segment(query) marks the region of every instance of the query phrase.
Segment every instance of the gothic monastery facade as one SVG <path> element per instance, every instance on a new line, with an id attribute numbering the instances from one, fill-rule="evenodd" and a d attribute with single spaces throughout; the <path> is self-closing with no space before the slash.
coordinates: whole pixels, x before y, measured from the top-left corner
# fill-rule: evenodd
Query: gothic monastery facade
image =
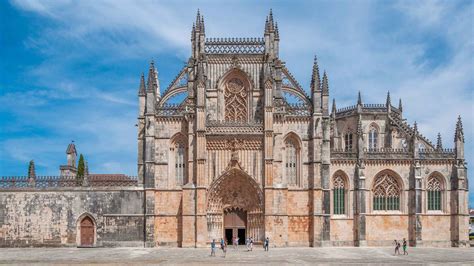
<path id="1" fill-rule="evenodd" d="M 401 100 L 395 106 L 388 94 L 384 104 L 366 104 L 360 94 L 354 105 L 337 109 L 334 99 L 330 105 L 330 83 L 327 73 L 321 74 L 315 57 L 310 88 L 306 91 L 295 79 L 279 54 L 280 40 L 278 27 L 271 12 L 265 23 L 263 38 L 207 38 L 203 17 L 198 13 L 191 34 L 192 52 L 188 62 L 166 89 L 161 89 L 155 65 L 151 63 L 147 77 L 142 75 L 139 88 L 138 145 L 138 177 L 134 186 L 101 188 L 101 176 L 92 176 L 81 188 L 43 191 L 31 187 L 3 193 L 0 202 L 3 209 L 0 237 L 7 244 L 17 243 L 22 234 L 5 225 L 8 219 L 26 229 L 14 215 L 12 202 L 30 205 L 34 193 L 47 200 L 55 192 L 56 202 L 68 201 L 56 229 L 30 229 L 31 242 L 41 245 L 39 230 L 58 235 L 57 245 L 81 245 L 81 230 L 88 230 L 92 245 L 127 245 L 205 247 L 213 240 L 252 237 L 257 243 L 269 236 L 272 246 L 372 246 L 391 245 L 394 239 L 406 238 L 412 246 L 468 246 L 468 180 L 464 154 L 464 136 L 460 117 L 455 128 L 454 149 L 444 149 L 439 135 L 436 145 L 419 133 L 416 124 L 410 125 L 405 122 Z M 45 219 L 56 216 L 52 206 Z M 76 165 L 62 169 L 73 173 Z M 72 197 L 78 193 L 80 200 L 77 204 Z M 63 190 L 67 197 L 59 195 Z"/>

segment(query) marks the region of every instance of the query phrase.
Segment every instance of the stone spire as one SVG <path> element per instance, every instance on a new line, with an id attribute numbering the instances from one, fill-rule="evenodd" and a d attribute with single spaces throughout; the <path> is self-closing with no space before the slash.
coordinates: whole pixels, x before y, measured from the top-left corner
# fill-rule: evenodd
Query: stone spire
<path id="1" fill-rule="evenodd" d="M 147 88 L 147 92 L 152 92 L 156 91 L 156 85 L 155 83 L 156 79 L 155 74 L 156 74 L 154 65 L 154 61 L 152 60 L 150 63 L 148 74 Z"/>
<path id="2" fill-rule="evenodd" d="M 335 117 L 337 108 L 336 110 L 336 103 L 335 98 L 333 98 L 332 109 L 331 115 L 332 115 L 334 119 Z"/>
<path id="3" fill-rule="evenodd" d="M 454 144 L 455 149 L 456 157 L 460 162 L 464 161 L 464 138 L 463 127 L 461 117 L 462 116 L 458 116 L 458 120 L 457 120 L 455 133 Z"/>
<path id="4" fill-rule="evenodd" d="M 312 71 L 310 87 L 311 89 L 311 94 L 313 105 L 313 112 L 316 113 L 320 113 L 321 111 L 322 106 L 321 97 L 321 86 L 319 70 L 317 59 L 315 55 L 314 59 Z"/>
<path id="5" fill-rule="evenodd" d="M 399 104 L 398 108 L 400 112 L 403 112 L 402 101 L 401 97 L 399 100 Z"/>
<path id="6" fill-rule="evenodd" d="M 204 17 L 200 15 L 200 11 L 198 8 L 196 18 L 196 22 L 194 23 L 193 28 L 196 32 L 197 31 L 204 33 L 205 32 L 204 21 Z M 195 26 L 195 29 L 194 27 Z"/>
<path id="7" fill-rule="evenodd" d="M 326 71 L 324 71 L 322 82 L 322 91 L 323 95 L 329 95 L 329 90 L 328 79 Z"/>
<path id="8" fill-rule="evenodd" d="M 278 23 L 276 21 L 275 23 L 275 40 L 280 40 L 279 35 Z"/>
<path id="9" fill-rule="evenodd" d="M 387 107 L 391 106 L 391 101 L 390 92 L 389 91 L 387 92 L 386 105 Z"/>
<path id="10" fill-rule="evenodd" d="M 139 89 L 138 96 L 145 96 L 145 89 L 146 91 L 145 83 L 144 74 L 142 73 L 141 75 Z"/>
<path id="11" fill-rule="evenodd" d="M 196 20 L 193 25 L 191 38 L 192 48 L 192 57 L 196 59 L 199 59 L 204 52 L 205 35 L 204 16 L 202 16 L 199 9 L 198 8 L 196 16 Z"/>
<path id="12" fill-rule="evenodd" d="M 279 57 L 279 36 L 278 27 L 275 22 L 273 17 L 273 13 L 271 9 L 270 8 L 270 12 L 266 19 L 265 26 L 264 38 L 265 42 L 265 54 L 267 57 L 267 61 L 269 62 Z"/>
<path id="13" fill-rule="evenodd" d="M 319 68 L 317 60 L 317 56 L 315 56 L 314 59 L 312 73 L 311 83 L 310 85 L 311 91 L 313 94 L 316 90 L 317 91 L 321 90 L 320 77 Z"/>
<path id="14" fill-rule="evenodd" d="M 265 28 L 265 33 L 269 33 L 275 31 L 275 25 L 273 17 L 272 9 L 270 9 L 270 11 L 269 16 L 267 16 Z"/>
<path id="15" fill-rule="evenodd" d="M 443 149 L 442 142 L 441 134 L 439 133 L 438 132 L 437 139 L 437 143 L 436 148 L 437 150 L 441 150 Z"/>
<path id="16" fill-rule="evenodd" d="M 417 123 L 415 120 L 413 129 L 414 133 L 414 136 L 417 136 L 418 134 L 418 128 Z"/>
<path id="17" fill-rule="evenodd" d="M 358 94 L 358 98 L 357 105 L 362 105 L 362 102 L 361 93 L 359 90 Z"/>
<path id="18" fill-rule="evenodd" d="M 328 77 L 326 71 L 324 71 L 322 82 L 321 90 L 322 90 L 321 102 L 322 108 L 322 112 L 323 116 L 329 116 L 329 102 L 328 104 L 329 98 L 329 92 Z"/>
<path id="19" fill-rule="evenodd" d="M 150 64 L 150 66 L 148 76 L 147 88 L 147 92 L 151 92 L 156 95 L 157 100 L 158 99 L 161 97 L 160 92 L 160 86 L 158 78 L 158 72 L 154 65 L 154 61 L 152 60 Z"/>
<path id="20" fill-rule="evenodd" d="M 458 116 L 458 119 L 456 124 L 455 137 L 455 142 L 458 141 L 460 141 L 464 143 L 464 139 L 463 126 L 461 118 L 461 116 Z"/>

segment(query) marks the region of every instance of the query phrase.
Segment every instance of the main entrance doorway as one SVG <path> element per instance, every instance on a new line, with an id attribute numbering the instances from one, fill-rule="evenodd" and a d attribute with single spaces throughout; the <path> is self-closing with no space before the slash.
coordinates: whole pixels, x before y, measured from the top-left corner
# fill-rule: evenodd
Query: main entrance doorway
<path id="1" fill-rule="evenodd" d="M 239 245 L 245 244 L 246 232 L 247 216 L 247 212 L 239 209 L 229 210 L 224 212 L 224 228 L 225 232 L 224 232 L 227 244 L 232 246 L 233 242 L 233 239 L 237 237 L 239 238 Z"/>

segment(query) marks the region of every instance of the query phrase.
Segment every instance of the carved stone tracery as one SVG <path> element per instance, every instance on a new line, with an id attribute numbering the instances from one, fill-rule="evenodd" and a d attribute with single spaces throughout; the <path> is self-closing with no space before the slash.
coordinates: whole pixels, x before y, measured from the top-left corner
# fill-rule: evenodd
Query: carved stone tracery
<path id="1" fill-rule="evenodd" d="M 230 121 L 240 121 L 242 122 L 247 121 L 247 105 L 248 91 L 242 80 L 237 78 L 233 78 L 225 83 L 225 90 L 224 94 L 225 102 L 225 120 Z"/>
<path id="2" fill-rule="evenodd" d="M 386 174 L 383 175 L 378 177 L 377 176 L 376 182 L 374 188 L 374 197 L 399 197 L 400 195 L 401 190 L 398 183 L 397 182 L 393 176 Z"/>

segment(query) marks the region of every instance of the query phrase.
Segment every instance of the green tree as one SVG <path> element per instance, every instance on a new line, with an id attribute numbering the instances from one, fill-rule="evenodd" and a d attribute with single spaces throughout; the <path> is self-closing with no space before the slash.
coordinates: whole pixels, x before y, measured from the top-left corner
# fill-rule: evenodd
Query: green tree
<path id="1" fill-rule="evenodd" d="M 29 163 L 28 172 L 28 178 L 34 178 L 36 177 L 35 172 L 35 167 L 34 162 L 32 159 Z"/>
<path id="2" fill-rule="evenodd" d="M 82 154 L 81 153 L 79 159 L 78 164 L 78 168 L 76 177 L 76 181 L 78 185 L 82 185 L 84 179 L 85 169 L 85 163 L 84 158 Z"/>

